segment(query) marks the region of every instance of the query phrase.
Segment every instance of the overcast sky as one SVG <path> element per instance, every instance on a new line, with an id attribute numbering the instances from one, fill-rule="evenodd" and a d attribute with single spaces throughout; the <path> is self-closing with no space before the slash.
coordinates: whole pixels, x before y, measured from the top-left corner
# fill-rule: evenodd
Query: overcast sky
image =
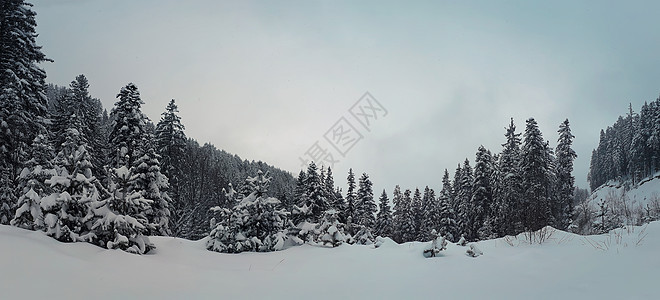
<path id="1" fill-rule="evenodd" d="M 348 168 L 371 174 L 377 197 L 385 187 L 390 195 L 394 186 L 440 189 L 443 169 L 448 168 L 451 173 L 467 157 L 472 163 L 479 144 L 500 153 L 506 127 L 513 116 L 519 132 L 524 131 L 526 118 L 535 117 L 546 139 L 556 147 L 558 125 L 568 117 L 575 137 L 574 147 L 578 155 L 574 173 L 578 185 L 585 188 L 591 150 L 597 146 L 600 129 L 612 124 L 631 102 L 636 112 L 644 102 L 656 99 L 660 91 L 660 34 L 657 18 L 660 2 L 606 1 L 284 1 L 56 0 L 33 0 L 38 24 L 39 41 L 48 57 L 56 62 L 44 64 L 50 83 L 66 85 L 82 72 L 90 81 L 90 93 L 110 109 L 120 88 L 131 81 L 138 85 L 145 104 L 142 109 L 156 123 L 169 100 L 175 97 L 188 136 L 251 160 L 261 160 L 297 174 L 300 169 L 300 159 L 316 141 L 335 157 L 335 182 L 344 186 Z M 333 149 L 323 135 L 343 117 L 363 136 L 343 156 Z M 367 131 L 348 111 L 367 90 L 385 110 L 371 120 Z"/>

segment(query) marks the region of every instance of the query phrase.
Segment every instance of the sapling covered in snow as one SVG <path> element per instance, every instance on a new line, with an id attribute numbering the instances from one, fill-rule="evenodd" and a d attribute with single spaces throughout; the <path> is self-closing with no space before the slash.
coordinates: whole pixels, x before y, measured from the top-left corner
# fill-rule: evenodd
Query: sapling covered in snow
<path id="1" fill-rule="evenodd" d="M 109 249 L 121 249 L 130 253 L 143 254 L 148 252 L 154 248 L 147 235 L 147 227 L 148 221 L 145 213 L 149 208 L 152 201 L 144 198 L 141 192 L 133 189 L 135 177 L 130 169 L 124 166 L 117 168 L 110 169 L 111 179 L 109 188 L 110 196 L 99 202 L 95 211 L 100 218 L 94 223 L 93 228 L 97 236 L 97 243 Z"/>
<path id="2" fill-rule="evenodd" d="M 282 250 L 285 244 L 286 237 L 284 230 L 288 213 L 277 208 L 280 204 L 279 200 L 266 194 L 270 180 L 267 174 L 259 171 L 257 176 L 248 178 L 249 185 L 251 189 L 250 194 L 242 199 L 231 209 L 216 207 L 211 209 L 220 215 L 216 220 L 217 224 L 211 231 L 206 246 L 208 250 L 229 253 L 238 253 L 246 251 L 255 251 L 264 252 Z"/>
<path id="3" fill-rule="evenodd" d="M 45 181 L 57 173 L 52 167 L 53 151 L 46 134 L 40 134 L 33 141 L 32 148 L 33 158 L 28 161 L 19 176 L 18 181 L 18 186 L 20 193 L 14 218 L 10 222 L 11 225 L 27 229 L 34 230 L 43 228 L 43 214 L 40 206 L 41 198 L 51 193 L 51 187 L 46 185 Z"/>
<path id="4" fill-rule="evenodd" d="M 344 231 L 344 225 L 338 221 L 338 213 L 335 209 L 331 209 L 326 211 L 324 215 L 323 222 L 319 225 L 318 232 L 318 243 L 329 246 L 334 247 L 338 246 L 347 241 L 347 236 Z"/>
<path id="5" fill-rule="evenodd" d="M 375 239 L 372 233 L 370 228 L 360 224 L 359 229 L 353 237 L 353 239 L 355 244 L 364 245 L 370 245 L 374 243 Z"/>
<path id="6" fill-rule="evenodd" d="M 461 246 L 465 246 L 467 245 L 467 241 L 464 235 L 461 235 L 461 236 L 458 242 L 457 241 L 457 245 Z"/>
<path id="7" fill-rule="evenodd" d="M 91 242 L 95 236 L 91 229 L 95 216 L 93 209 L 100 197 L 100 185 L 92 173 L 92 167 L 87 150 L 78 130 L 72 125 L 65 133 L 65 141 L 54 161 L 55 174 L 44 182 L 53 190 L 51 194 L 41 199 L 40 203 L 44 216 L 44 228 L 47 234 L 61 241 L 69 242 L 84 241 Z"/>

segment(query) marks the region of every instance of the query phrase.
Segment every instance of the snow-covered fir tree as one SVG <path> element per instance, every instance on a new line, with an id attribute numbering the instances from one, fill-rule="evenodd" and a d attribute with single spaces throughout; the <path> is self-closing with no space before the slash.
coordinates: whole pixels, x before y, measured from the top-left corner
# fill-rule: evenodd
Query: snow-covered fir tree
<path id="1" fill-rule="evenodd" d="M 363 173 L 359 180 L 357 195 L 354 207 L 355 209 L 353 221 L 355 225 L 364 227 L 369 230 L 373 230 L 376 221 L 375 216 L 377 207 L 374 200 L 373 194 L 372 183 L 367 174 Z"/>
<path id="2" fill-rule="evenodd" d="M 476 237 L 476 232 L 472 231 L 473 221 L 473 210 L 471 198 L 473 193 L 473 182 L 474 182 L 472 169 L 467 158 L 459 172 L 461 176 L 458 185 L 455 183 L 454 189 L 456 192 L 456 196 L 458 204 L 458 215 L 459 229 L 462 235 L 463 235 L 469 240 L 474 240 Z"/>
<path id="3" fill-rule="evenodd" d="M 41 199 L 40 205 L 43 210 L 44 222 L 44 229 L 47 234 L 61 241 L 68 242 L 84 241 L 89 242 L 94 241 L 95 237 L 92 227 L 96 217 L 94 210 L 102 196 L 103 189 L 92 173 L 92 165 L 81 133 L 79 130 L 81 121 L 79 117 L 71 114 L 71 121 L 65 133 L 64 142 L 53 163 L 55 174 L 44 182 L 52 188 L 52 193 Z"/>
<path id="4" fill-rule="evenodd" d="M 100 217 L 94 223 L 92 227 L 97 238 L 96 243 L 109 249 L 121 249 L 128 252 L 138 254 L 143 254 L 148 252 L 155 247 L 150 241 L 147 235 L 148 231 L 148 222 L 146 214 L 145 214 L 150 207 L 152 201 L 148 200 L 143 197 L 142 192 L 133 188 L 135 185 L 135 177 L 131 170 L 126 165 L 121 167 L 108 169 L 110 174 L 108 191 L 110 195 L 99 202 L 95 211 L 96 215 Z"/>
<path id="5" fill-rule="evenodd" d="M 35 138 L 32 144 L 32 149 L 33 157 L 25 163 L 25 166 L 18 179 L 18 189 L 21 194 L 18 200 L 16 214 L 9 224 L 19 227 L 32 230 L 43 229 L 43 213 L 40 205 L 42 198 L 50 194 L 52 190 L 50 186 L 45 183 L 47 179 L 50 179 L 56 173 L 52 165 L 52 161 L 54 157 L 53 149 L 46 133 L 42 133 Z"/>
<path id="6" fill-rule="evenodd" d="M 160 172 L 159 160 L 159 156 L 151 146 L 147 143 L 146 150 L 144 154 L 136 161 L 133 169 L 134 183 L 133 189 L 140 192 L 143 197 L 150 201 L 150 205 L 145 214 L 148 221 L 148 235 L 157 235 L 168 236 L 172 233 L 169 227 L 171 200 L 166 191 L 169 187 L 168 182 L 168 178 Z"/>
<path id="7" fill-rule="evenodd" d="M 179 196 L 179 186 L 183 175 L 182 172 L 181 162 L 185 154 L 186 138 L 184 131 L 185 127 L 181 124 L 181 119 L 178 115 L 178 108 L 173 98 L 167 106 L 166 111 L 162 113 L 161 118 L 156 127 L 155 146 L 160 157 L 161 172 L 168 178 L 169 185 L 168 194 L 172 200 L 170 226 L 174 235 L 178 235 L 181 231 L 182 223 L 175 221 L 180 219 L 185 213 L 186 205 Z"/>
<path id="8" fill-rule="evenodd" d="M 397 208 L 395 205 L 395 228 L 399 235 L 400 241 L 396 241 L 400 243 L 414 241 L 416 237 L 415 218 L 412 207 L 412 202 L 411 191 L 407 188 L 402 195 L 400 203 Z"/>
<path id="9" fill-rule="evenodd" d="M 299 203 L 294 208 L 292 215 L 295 224 L 299 224 L 303 222 L 313 223 L 317 223 L 322 219 L 324 212 L 330 208 L 328 201 L 324 192 L 324 187 L 322 183 L 316 166 L 314 162 L 311 162 L 308 167 L 304 182 L 305 192 L 302 196 Z"/>
<path id="10" fill-rule="evenodd" d="M 538 127 L 537 122 L 531 117 L 527 122 L 522 148 L 521 170 L 522 172 L 522 184 L 524 192 L 522 207 L 522 212 L 524 215 L 523 225 L 526 231 L 532 232 L 542 228 L 550 223 L 551 215 L 549 192 L 550 187 L 549 166 L 547 146 Z"/>
<path id="11" fill-rule="evenodd" d="M 491 183 L 493 182 L 492 177 L 493 172 L 492 167 L 492 157 L 485 147 L 480 146 L 477 152 L 476 156 L 474 172 L 473 191 L 471 202 L 472 209 L 471 218 L 471 226 L 472 238 L 483 239 L 487 239 L 493 237 L 493 232 L 491 215 L 492 195 L 492 188 Z"/>
<path id="12" fill-rule="evenodd" d="M 421 209 L 420 213 L 421 219 L 417 240 L 420 241 L 427 241 L 432 239 L 431 233 L 433 230 L 437 230 L 440 220 L 439 219 L 440 215 L 438 203 L 435 195 L 435 191 L 426 186 L 423 193 L 422 198 L 422 202 Z"/>
<path id="13" fill-rule="evenodd" d="M 571 147 L 574 136 L 572 135 L 568 118 L 560 126 L 558 131 L 559 135 L 558 144 L 556 149 L 557 163 L 556 168 L 558 200 L 559 207 L 557 219 L 557 225 L 559 229 L 566 230 L 571 223 L 573 210 L 573 194 L 575 190 L 575 179 L 572 174 L 573 168 L 573 162 L 577 156 L 575 152 Z"/>
<path id="14" fill-rule="evenodd" d="M 255 251 L 264 252 L 282 250 L 286 239 L 284 228 L 288 213 L 283 210 L 277 209 L 280 201 L 267 195 L 268 188 L 271 178 L 259 170 L 257 175 L 248 179 L 252 192 L 241 200 L 231 209 L 214 206 L 213 210 L 220 213 L 220 220 L 211 231 L 206 246 L 208 250 L 229 253 L 238 253 L 246 251 Z"/>
<path id="15" fill-rule="evenodd" d="M 379 210 L 376 217 L 376 224 L 374 229 L 374 233 L 376 236 L 387 237 L 393 237 L 393 219 L 392 212 L 390 206 L 388 197 L 384 188 L 379 199 Z"/>
<path id="16" fill-rule="evenodd" d="M 356 197 L 357 199 L 356 192 L 356 186 L 355 177 L 351 167 L 349 171 L 347 178 L 347 191 L 345 199 L 346 199 L 346 205 L 344 215 L 346 219 L 346 224 L 347 222 L 349 232 L 354 233 L 351 226 L 355 219 L 355 211 Z"/>
<path id="17" fill-rule="evenodd" d="M 14 216 L 17 198 L 21 196 L 16 193 L 17 179 L 24 166 L 24 162 L 31 160 L 30 146 L 36 135 L 45 130 L 47 97 L 44 92 L 46 74 L 38 64 L 42 62 L 49 61 L 36 43 L 35 18 L 36 14 L 31 8 L 31 4 L 21 0 L 7 0 L 2 2 L 0 12 L 0 69 L 0 125 L 0 223 L 7 224 Z"/>
<path id="18" fill-rule="evenodd" d="M 148 136 L 146 127 L 147 121 L 147 117 L 141 112 L 141 106 L 144 102 L 140 99 L 140 94 L 136 85 L 131 82 L 121 89 L 116 98 L 119 98 L 111 112 L 110 116 L 113 121 L 108 143 L 112 146 L 112 151 L 109 166 L 117 168 L 124 166 L 130 167 L 134 166 L 134 162 L 144 154 L 145 150 L 145 145 Z"/>
<path id="19" fill-rule="evenodd" d="M 521 204 L 522 198 L 522 180 L 520 167 L 521 159 L 521 153 L 520 146 L 521 144 L 520 133 L 516 133 L 516 126 L 511 118 L 511 122 L 505 133 L 506 141 L 503 145 L 503 149 L 498 162 L 498 179 L 494 200 L 496 209 L 493 212 L 498 226 L 495 230 L 502 235 L 513 235 L 522 232 Z"/>
<path id="20" fill-rule="evenodd" d="M 319 225 L 318 232 L 318 243 L 327 246 L 336 247 L 346 242 L 350 239 L 350 236 L 346 234 L 345 229 L 345 225 L 339 221 L 339 212 L 334 209 L 330 209 L 325 212 L 322 221 Z"/>

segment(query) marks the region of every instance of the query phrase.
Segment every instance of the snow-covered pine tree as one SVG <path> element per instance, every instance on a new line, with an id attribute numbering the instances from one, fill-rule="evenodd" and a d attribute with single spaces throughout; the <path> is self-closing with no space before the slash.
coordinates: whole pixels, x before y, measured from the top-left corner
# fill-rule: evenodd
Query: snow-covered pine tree
<path id="1" fill-rule="evenodd" d="M 341 198 L 341 194 L 338 194 L 335 187 L 334 180 L 331 168 L 329 166 L 327 169 L 327 173 L 324 180 L 324 192 L 326 193 L 326 197 L 330 206 L 330 208 L 335 209 L 338 215 L 339 220 L 342 220 L 343 211 L 345 210 L 345 205 L 343 202 L 343 198 Z"/>
<path id="2" fill-rule="evenodd" d="M 432 239 L 431 232 L 437 229 L 440 222 L 439 218 L 440 216 L 438 203 L 435 194 L 434 190 L 426 186 L 423 193 L 421 209 L 420 213 L 421 219 L 417 240 L 420 241 L 428 241 Z"/>
<path id="3" fill-rule="evenodd" d="M 439 222 L 438 227 L 438 233 L 443 236 L 447 239 L 451 241 L 457 241 L 458 237 L 458 230 L 457 223 L 455 219 L 455 214 L 448 200 L 446 193 L 441 193 L 438 199 L 438 216 Z"/>
<path id="4" fill-rule="evenodd" d="M 140 191 L 132 189 L 135 185 L 135 177 L 131 169 L 125 166 L 120 166 L 122 167 L 109 169 L 110 177 L 110 183 L 108 188 L 110 195 L 101 201 L 96 205 L 95 214 L 100 217 L 94 222 L 92 228 L 97 237 L 96 242 L 101 246 L 111 249 L 121 249 L 130 253 L 139 254 L 143 254 L 148 252 L 155 247 L 150 241 L 147 235 L 148 229 L 147 225 L 148 221 L 145 213 L 150 207 L 152 201 L 145 199 Z"/>
<path id="5" fill-rule="evenodd" d="M 572 175 L 573 167 L 573 162 L 577 156 L 575 152 L 571 147 L 574 136 L 572 135 L 568 118 L 559 126 L 559 137 L 556 152 L 557 159 L 556 172 L 558 187 L 558 192 L 559 214 L 557 217 L 557 226 L 562 230 L 566 230 L 571 223 L 573 210 L 573 194 L 575 190 L 575 179 Z"/>
<path id="6" fill-rule="evenodd" d="M 286 237 L 284 230 L 288 213 L 283 210 L 277 209 L 280 201 L 267 195 L 271 177 L 259 170 L 256 176 L 248 178 L 249 186 L 253 189 L 250 194 L 242 199 L 231 209 L 216 207 L 211 209 L 221 213 L 220 221 L 211 231 L 206 245 L 208 250 L 227 253 L 238 253 L 246 251 L 255 251 L 264 252 L 282 250 L 284 246 Z"/>
<path id="7" fill-rule="evenodd" d="M 323 245 L 334 247 L 336 247 L 346 242 L 349 238 L 345 232 L 345 225 L 339 221 L 338 215 L 339 215 L 338 211 L 334 209 L 328 209 L 324 214 L 322 221 L 319 225 L 318 232 L 318 240 L 317 242 Z"/>
<path id="8" fill-rule="evenodd" d="M 375 223 L 375 215 L 377 207 L 374 200 L 373 195 L 372 183 L 367 173 L 363 173 L 359 180 L 358 185 L 357 197 L 355 203 L 354 224 L 358 226 L 365 226 L 368 230 L 373 230 Z"/>
<path id="9" fill-rule="evenodd" d="M 376 236 L 387 237 L 393 237 L 393 219 L 388 197 L 384 188 L 379 200 L 379 210 L 377 214 L 376 220 L 376 224 L 374 229 L 374 233 Z"/>
<path id="10" fill-rule="evenodd" d="M 356 193 L 355 195 L 356 190 L 356 186 L 355 177 L 351 167 L 347 177 L 347 182 L 348 186 L 346 196 L 346 205 L 344 215 L 346 219 L 347 225 L 349 225 L 347 229 L 351 234 L 355 233 L 351 227 L 349 223 L 353 223 L 355 220 L 355 211 Z"/>
<path id="11" fill-rule="evenodd" d="M 474 173 L 473 190 L 474 190 L 471 201 L 472 203 L 472 214 L 471 221 L 472 227 L 471 231 L 474 235 L 471 237 L 483 240 L 488 239 L 493 237 L 493 232 L 491 215 L 492 195 L 492 176 L 493 172 L 492 167 L 492 158 L 488 151 L 481 145 L 476 154 Z"/>
<path id="12" fill-rule="evenodd" d="M 308 224 L 318 224 L 321 220 L 325 211 L 329 209 L 329 204 L 323 190 L 323 186 L 318 173 L 316 165 L 312 161 L 307 170 L 304 184 L 305 192 L 299 204 L 294 206 L 292 217 L 295 225 L 299 228 L 312 226 Z"/>
<path id="13" fill-rule="evenodd" d="M 19 196 L 15 191 L 18 175 L 23 168 L 25 162 L 31 159 L 30 145 L 37 135 L 45 130 L 47 101 L 44 91 L 46 72 L 37 65 L 42 62 L 49 61 L 36 43 L 35 19 L 36 13 L 31 9 L 32 5 L 22 0 L 7 0 L 2 2 L 0 12 L 0 69 L 0 125 L 0 224 L 7 224 L 14 216 L 16 202 Z"/>
<path id="14" fill-rule="evenodd" d="M 522 183 L 524 194 L 521 213 L 524 215 L 524 227 L 526 231 L 531 232 L 536 231 L 549 224 L 551 213 L 549 199 L 550 178 L 548 178 L 549 170 L 549 165 L 546 144 L 534 118 L 529 118 L 527 122 L 522 149 L 522 158 L 521 162 L 522 178 Z"/>
<path id="15" fill-rule="evenodd" d="M 40 204 L 42 198 L 50 194 L 52 190 L 49 185 L 46 185 L 45 181 L 55 175 L 56 173 L 52 165 L 52 161 L 54 156 L 52 147 L 45 132 L 35 138 L 32 144 L 32 149 L 33 157 L 25 163 L 25 167 L 18 177 L 19 186 L 18 190 L 22 193 L 18 200 L 17 209 L 14 217 L 10 223 L 11 225 L 31 230 L 43 229 L 43 213 Z"/>
<path id="16" fill-rule="evenodd" d="M 307 196 L 306 195 L 307 190 L 305 186 L 306 176 L 305 171 L 301 170 L 296 181 L 296 187 L 294 191 L 293 202 L 291 208 L 288 210 L 292 210 L 294 204 L 300 207 L 304 205 L 305 200 Z"/>
<path id="17" fill-rule="evenodd" d="M 102 188 L 92 173 L 92 164 L 89 160 L 89 155 L 81 133 L 78 129 L 83 120 L 73 113 L 68 128 L 65 132 L 65 138 L 62 146 L 53 162 L 55 174 L 44 182 L 53 190 L 51 194 L 41 199 L 40 205 L 43 210 L 44 220 L 44 231 L 50 236 L 64 242 L 76 242 L 80 241 L 91 242 L 96 238 L 91 229 L 96 217 L 94 210 L 101 197 Z"/>
<path id="18" fill-rule="evenodd" d="M 460 232 L 469 240 L 475 240 L 477 233 L 472 230 L 473 224 L 474 209 L 472 205 L 473 184 L 474 180 L 472 169 L 467 158 L 466 159 L 460 171 L 461 176 L 457 190 L 455 182 L 455 189 L 457 193 L 458 209 L 458 217 Z"/>
<path id="19" fill-rule="evenodd" d="M 399 228 L 401 236 L 401 242 L 408 242 L 415 241 L 416 235 L 415 221 L 415 217 L 413 209 L 413 201 L 411 196 L 412 192 L 408 189 L 406 189 L 403 194 L 403 197 L 401 203 L 401 214 Z"/>
<path id="20" fill-rule="evenodd" d="M 522 182 L 520 166 L 521 160 L 521 156 L 520 143 L 521 145 L 520 133 L 516 133 L 516 128 L 512 118 L 510 124 L 505 133 L 506 143 L 502 144 L 503 149 L 498 162 L 498 182 L 494 198 L 495 206 L 494 210 L 497 226 L 496 230 L 502 235 L 513 235 L 522 232 L 521 204 L 522 198 Z"/>
<path id="21" fill-rule="evenodd" d="M 399 185 L 396 185 L 393 191 L 393 196 L 392 200 L 393 204 L 393 210 L 392 217 L 393 221 L 392 228 L 393 229 L 392 236 L 393 240 L 399 243 L 403 242 L 402 232 L 404 221 L 404 213 L 407 209 L 407 205 L 403 201 L 403 195 Z"/>
<path id="22" fill-rule="evenodd" d="M 167 194 L 172 199 L 170 225 L 173 233 L 176 237 L 181 231 L 182 224 L 175 222 L 185 214 L 185 209 L 186 205 L 178 195 L 179 187 L 182 175 L 181 161 L 185 153 L 186 144 L 185 127 L 181 123 L 181 119 L 178 115 L 178 108 L 173 98 L 166 107 L 166 111 L 161 114 L 161 118 L 156 127 L 155 145 L 158 153 L 161 157 L 159 160 L 161 168 L 161 172 L 169 179 L 169 188 Z"/>
<path id="23" fill-rule="evenodd" d="M 452 205 L 453 199 L 452 201 L 453 194 L 451 190 L 452 186 L 449 178 L 449 174 L 446 168 L 442 181 L 443 182 L 442 189 L 438 198 L 439 218 L 438 233 L 445 237 L 449 240 L 453 242 L 457 241 L 459 236 L 458 229 L 458 224 L 456 220 L 456 214 Z"/>
<path id="24" fill-rule="evenodd" d="M 110 167 L 120 168 L 122 166 L 130 167 L 134 166 L 134 162 L 144 154 L 145 150 L 145 143 L 148 137 L 146 128 L 147 118 L 141 111 L 141 106 L 144 102 L 140 99 L 140 94 L 136 85 L 131 82 L 121 89 L 116 98 L 119 98 L 111 112 L 110 116 L 113 121 L 109 139 L 109 143 L 112 148 L 110 160 Z"/>
<path id="25" fill-rule="evenodd" d="M 413 236 L 411 241 L 421 241 L 420 234 L 420 229 L 422 222 L 424 218 L 424 215 L 422 207 L 422 195 L 420 189 L 416 188 L 411 200 L 410 209 L 413 222 Z"/>
<path id="26" fill-rule="evenodd" d="M 144 154 L 135 161 L 136 166 L 132 169 L 135 177 L 133 189 L 140 192 L 143 198 L 151 201 L 149 207 L 145 213 L 148 221 L 147 231 L 147 235 L 153 235 L 170 236 L 171 232 L 169 224 L 171 215 L 170 210 L 172 200 L 168 195 L 166 191 L 169 187 L 168 182 L 168 178 L 160 172 L 159 156 L 151 145 L 147 142 L 146 150 Z"/>

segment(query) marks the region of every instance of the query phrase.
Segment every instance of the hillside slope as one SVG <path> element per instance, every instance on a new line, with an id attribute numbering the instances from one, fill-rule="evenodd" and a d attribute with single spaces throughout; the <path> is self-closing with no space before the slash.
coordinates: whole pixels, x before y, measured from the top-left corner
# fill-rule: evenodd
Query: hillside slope
<path id="1" fill-rule="evenodd" d="M 657 295 L 656 285 L 660 261 L 657 251 L 660 247 L 660 221 L 647 226 L 614 231 L 606 235 L 584 237 L 551 229 L 552 234 L 543 245 L 526 243 L 524 236 L 497 239 L 477 243 L 484 254 L 474 259 L 465 255 L 466 248 L 450 243 L 440 258 L 427 259 L 422 257 L 422 251 L 429 243 L 408 243 L 399 245 L 387 239 L 381 247 L 343 245 L 333 249 L 306 245 L 272 253 L 246 253 L 235 255 L 210 252 L 204 249 L 204 240 L 192 241 L 175 238 L 153 237 L 157 250 L 153 254 L 141 256 L 100 248 L 84 243 L 62 244 L 40 233 L 0 225 L 0 290 L 4 299 L 134 299 L 305 299 L 310 298 L 333 299 L 419 299 L 424 298 L 501 299 L 654 299 Z"/>

